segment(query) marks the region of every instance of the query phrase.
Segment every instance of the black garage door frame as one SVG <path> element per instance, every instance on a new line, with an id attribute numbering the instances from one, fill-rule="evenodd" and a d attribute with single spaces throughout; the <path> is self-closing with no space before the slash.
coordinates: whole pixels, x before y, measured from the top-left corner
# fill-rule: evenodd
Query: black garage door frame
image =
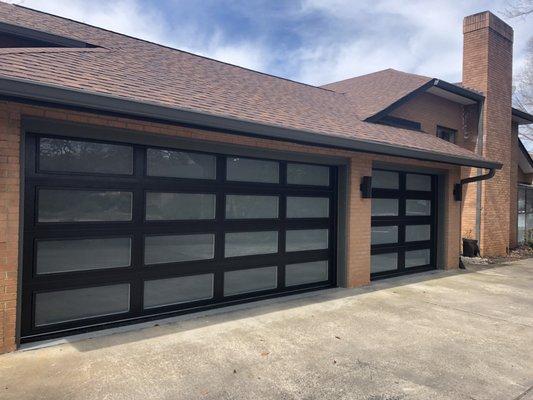
<path id="1" fill-rule="evenodd" d="M 216 178 L 211 180 L 146 176 L 146 149 L 160 147 L 145 145 L 38 133 L 25 134 L 24 227 L 23 231 L 22 280 L 21 343 L 52 338 L 147 320 L 305 291 L 335 286 L 337 282 L 337 203 L 338 171 L 336 166 L 329 166 L 329 187 L 287 184 L 287 166 L 291 161 L 268 158 L 279 163 L 279 184 L 226 181 L 226 159 L 231 155 L 200 152 L 216 157 Z M 47 274 L 36 274 L 36 244 L 39 239 L 102 238 L 131 237 L 131 265 L 126 267 Z M 37 222 L 38 189 L 52 189 L 129 191 L 133 193 L 132 210 L 132 222 Z M 133 150 L 133 175 L 60 172 L 42 171 L 39 167 L 38 149 L 40 137 L 131 146 Z M 55 291 L 117 284 L 129 283 L 129 311 L 122 313 L 36 327 L 34 315 L 36 294 Z M 213 233 L 215 238 L 214 259 L 163 264 L 149 267 L 143 266 L 145 237 L 151 234 L 179 234 L 183 233 Z M 207 221 L 172 221 L 145 222 L 144 215 L 146 192 L 212 193 L 216 195 L 215 219 Z M 214 273 L 213 295 L 212 299 L 143 310 L 143 285 L 146 280 L 196 275 L 204 273 Z M 226 194 L 279 195 L 279 219 L 224 220 Z M 278 230 L 278 252 L 271 254 L 224 258 L 224 234 L 228 232 L 247 232 Z M 277 266 L 277 287 L 273 289 L 224 297 L 224 272 L 265 267 Z M 286 287 L 284 279 L 286 264 L 329 260 L 328 281 Z M 287 229 L 320 229 L 329 229 L 328 250 L 285 251 L 285 234 Z M 325 197 L 329 199 L 329 218 L 286 218 L 286 198 L 291 195 L 299 197 Z M 182 151 L 175 148 L 164 148 L 173 151 Z M 183 151 L 190 153 L 196 152 L 184 148 Z M 311 164 L 293 161 L 298 164 Z"/>

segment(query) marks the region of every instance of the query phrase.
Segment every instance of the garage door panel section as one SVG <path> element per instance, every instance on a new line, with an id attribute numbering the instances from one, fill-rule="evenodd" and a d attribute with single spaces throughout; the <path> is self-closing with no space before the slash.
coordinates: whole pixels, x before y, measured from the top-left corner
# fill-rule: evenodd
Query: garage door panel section
<path id="1" fill-rule="evenodd" d="M 39 340 L 110 326 L 305 290 L 335 286 L 337 174 L 336 167 L 247 157 L 48 135 L 27 134 L 25 168 L 25 217 L 23 243 L 23 274 L 21 342 Z"/>
<path id="2" fill-rule="evenodd" d="M 436 241 L 437 201 L 436 176 L 422 173 L 410 173 L 401 171 L 373 169 L 372 189 L 371 266 L 371 275 L 372 279 L 404 274 L 425 270 L 434 269 L 436 264 Z"/>

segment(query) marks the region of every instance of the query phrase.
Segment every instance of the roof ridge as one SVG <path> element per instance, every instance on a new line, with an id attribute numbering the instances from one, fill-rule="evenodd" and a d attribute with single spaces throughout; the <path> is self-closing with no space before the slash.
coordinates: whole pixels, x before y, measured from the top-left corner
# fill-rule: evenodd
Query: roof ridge
<path id="1" fill-rule="evenodd" d="M 189 51 L 178 49 L 170 46 L 140 38 L 103 28 L 84 22 L 79 21 L 69 18 L 23 6 L 18 4 L 7 4 L 24 9 L 69 21 L 74 23 L 84 25 L 96 29 L 118 35 L 126 38 L 156 46 L 169 50 L 185 53 L 196 57 L 216 62 L 266 76 L 287 81 L 293 83 L 325 91 L 336 94 L 342 94 L 333 90 L 319 86 L 312 85 L 307 83 L 301 82 L 288 78 L 275 75 L 260 71 L 253 70 L 253 69 L 241 66 L 209 57 L 193 53 Z"/>
<path id="2" fill-rule="evenodd" d="M 344 79 L 339 81 L 331 82 L 322 86 L 323 87 L 336 84 L 343 83 L 353 80 L 367 77 L 388 71 L 392 71 L 396 73 L 414 77 L 428 79 L 426 80 L 436 79 L 434 78 L 409 72 L 407 72 L 399 70 L 392 68 L 387 68 L 385 69 L 384 69 L 368 73 Z"/>

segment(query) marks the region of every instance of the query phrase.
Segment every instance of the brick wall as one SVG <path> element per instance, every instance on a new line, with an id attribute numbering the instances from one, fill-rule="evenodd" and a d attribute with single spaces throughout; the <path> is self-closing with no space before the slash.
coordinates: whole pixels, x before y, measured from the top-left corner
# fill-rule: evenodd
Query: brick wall
<path id="1" fill-rule="evenodd" d="M 437 125 L 457 130 L 456 141 L 457 145 L 462 145 L 464 139 L 463 130 L 463 107 L 459 104 L 437 96 L 430 93 L 422 93 L 417 96 L 408 102 L 403 104 L 392 112 L 390 115 L 418 122 L 421 124 L 422 131 L 432 135 L 436 135 Z"/>
<path id="2" fill-rule="evenodd" d="M 371 199 L 361 199 L 359 187 L 361 177 L 371 174 L 373 161 L 377 161 L 437 169 L 448 175 L 446 193 L 447 201 L 444 222 L 445 241 L 444 252 L 444 268 L 458 268 L 460 238 L 460 203 L 452 200 L 452 186 L 460 177 L 460 167 L 436 163 L 419 161 L 389 156 L 382 156 L 332 149 L 322 148 L 206 131 L 181 127 L 106 116 L 4 102 L 0 102 L 0 162 L 3 170 L 0 180 L 2 212 L 0 230 L 0 243 L 2 250 L 0 269 L 0 309 L 2 313 L 0 321 L 0 353 L 15 350 L 16 305 L 18 297 L 17 291 L 18 283 L 17 278 L 19 250 L 19 216 L 20 184 L 19 173 L 20 163 L 19 148 L 22 116 L 38 117 L 60 121 L 68 121 L 96 126 L 117 128 L 146 134 L 161 135 L 233 144 L 258 148 L 339 156 L 347 158 L 349 169 L 349 197 L 347 214 L 347 286 L 352 287 L 368 284 L 370 279 L 370 215 Z"/>
<path id="3" fill-rule="evenodd" d="M 390 114 L 394 116 L 418 122 L 421 124 L 421 130 L 427 134 L 436 135 L 437 126 L 447 127 L 456 130 L 456 144 L 477 153 L 478 125 L 479 114 L 477 105 L 462 105 L 429 93 L 422 93 L 399 107 Z M 463 186 L 463 194 L 461 223 L 461 236 L 474 238 L 476 234 L 477 200 L 477 183 L 472 183 Z M 461 178 L 478 175 L 480 171 L 476 168 L 462 167 Z"/>
<path id="4" fill-rule="evenodd" d="M 480 246 L 482 254 L 488 256 L 505 255 L 509 245 L 511 219 L 509 203 L 513 201 L 511 187 L 516 185 L 516 181 L 512 181 L 511 168 L 513 145 L 511 130 L 512 59 L 512 48 L 513 32 L 509 26 L 489 12 L 483 12 L 465 18 L 463 27 L 464 37 L 463 62 L 463 84 L 484 93 L 485 97 L 483 117 L 484 136 L 482 153 L 485 157 L 502 162 L 504 167 L 496 173 L 495 178 L 482 182 L 481 205 L 481 227 Z"/>
<path id="5" fill-rule="evenodd" d="M 15 343 L 17 290 L 18 284 L 17 276 L 18 266 L 19 232 L 19 209 L 20 187 L 19 173 L 20 169 L 20 152 L 19 148 L 20 138 L 20 132 L 19 117 L 17 112 L 0 107 L 0 353 L 15 350 Z"/>

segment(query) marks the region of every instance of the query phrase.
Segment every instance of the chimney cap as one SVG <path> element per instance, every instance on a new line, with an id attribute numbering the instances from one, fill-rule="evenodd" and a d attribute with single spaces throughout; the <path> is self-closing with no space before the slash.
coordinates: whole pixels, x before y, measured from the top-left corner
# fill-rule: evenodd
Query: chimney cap
<path id="1" fill-rule="evenodd" d="M 479 13 L 478 13 L 465 17 L 463 21 L 463 34 L 465 34 L 478 30 L 487 28 L 491 29 L 508 40 L 512 42 L 513 40 L 513 28 L 491 12 L 489 11 L 484 11 Z"/>

